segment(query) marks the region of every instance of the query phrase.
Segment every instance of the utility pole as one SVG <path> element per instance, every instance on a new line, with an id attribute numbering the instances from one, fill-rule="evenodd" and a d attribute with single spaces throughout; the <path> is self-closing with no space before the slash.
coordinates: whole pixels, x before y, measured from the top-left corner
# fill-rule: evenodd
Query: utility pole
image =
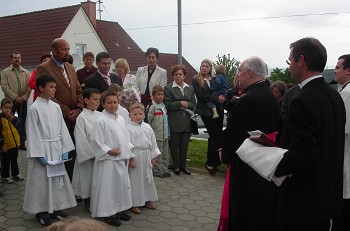
<path id="1" fill-rule="evenodd" d="M 182 24 L 181 7 L 181 0 L 178 0 L 178 64 L 182 64 Z"/>
<path id="2" fill-rule="evenodd" d="M 99 20 L 101 20 L 101 14 L 103 11 L 101 8 L 101 4 L 104 3 L 100 0 L 98 0 L 98 10 L 96 11 L 99 11 Z"/>

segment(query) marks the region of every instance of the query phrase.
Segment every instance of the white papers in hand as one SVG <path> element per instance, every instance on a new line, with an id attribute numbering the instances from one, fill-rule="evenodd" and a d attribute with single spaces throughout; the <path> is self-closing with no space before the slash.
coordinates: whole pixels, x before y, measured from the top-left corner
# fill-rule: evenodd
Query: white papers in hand
<path id="1" fill-rule="evenodd" d="M 70 159 L 66 160 L 60 160 L 48 161 L 47 165 L 46 163 L 47 177 L 52 177 L 61 176 L 65 175 L 66 171 L 65 170 L 64 162 L 72 160 Z"/>

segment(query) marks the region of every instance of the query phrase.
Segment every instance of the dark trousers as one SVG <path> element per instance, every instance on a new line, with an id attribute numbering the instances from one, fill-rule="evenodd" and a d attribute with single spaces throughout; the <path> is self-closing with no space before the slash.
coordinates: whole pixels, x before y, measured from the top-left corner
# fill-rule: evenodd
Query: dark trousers
<path id="1" fill-rule="evenodd" d="M 64 163 L 65 165 L 66 170 L 70 180 L 72 183 L 72 179 L 74 167 L 76 156 L 76 151 L 75 149 L 69 152 L 69 157 L 67 158 L 71 159 L 72 157 L 72 160 Z M 74 144 L 75 144 L 74 133 L 74 131 L 75 123 L 70 122 L 67 118 L 63 119 L 65 120 L 66 125 Z"/>
<path id="2" fill-rule="evenodd" d="M 223 125 L 223 111 L 218 111 L 218 113 L 220 117 L 216 119 L 213 119 L 212 116 L 205 116 L 201 115 L 201 118 L 206 128 L 209 135 L 208 142 L 207 155 L 207 159 L 206 164 L 209 166 L 216 167 L 221 165 L 221 162 L 219 158 L 218 151 L 218 150 L 221 146 L 221 137 Z"/>
<path id="3" fill-rule="evenodd" d="M 186 162 L 188 146 L 189 142 L 190 134 L 189 132 L 171 132 L 170 136 L 169 145 L 173 163 L 174 170 L 175 169 L 179 167 L 186 169 Z"/>
<path id="4" fill-rule="evenodd" d="M 332 231 L 349 231 L 350 229 L 350 199 L 343 199 L 343 211 L 342 215 L 339 216 L 332 219 Z"/>
<path id="5" fill-rule="evenodd" d="M 285 223 L 280 221 L 279 224 L 279 231 L 329 231 L 330 229 L 330 221 L 323 222 L 318 224 L 299 225 L 288 224 L 290 223 Z"/>
<path id="6" fill-rule="evenodd" d="M 10 165 L 11 167 L 11 172 L 12 176 L 16 176 L 19 174 L 19 170 L 17 161 L 18 155 L 18 148 L 12 148 L 7 150 L 7 153 L 1 153 L 2 160 L 1 163 L 1 176 L 2 178 L 6 178 L 10 177 Z"/>
<path id="7" fill-rule="evenodd" d="M 17 112 L 18 117 L 21 123 L 20 127 L 18 128 L 18 132 L 20 136 L 20 143 L 23 144 L 26 140 L 27 139 L 25 126 L 26 122 L 27 112 L 27 102 L 24 102 L 20 104 L 15 101 L 14 101 L 12 109 L 12 114 L 14 114 Z"/>

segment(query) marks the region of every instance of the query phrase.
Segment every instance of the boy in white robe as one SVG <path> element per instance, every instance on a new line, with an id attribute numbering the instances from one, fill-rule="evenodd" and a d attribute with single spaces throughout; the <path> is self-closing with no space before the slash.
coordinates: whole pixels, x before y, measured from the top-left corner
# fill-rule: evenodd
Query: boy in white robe
<path id="1" fill-rule="evenodd" d="M 42 75 L 37 79 L 36 83 L 39 94 L 37 100 L 33 103 L 28 111 L 26 125 L 28 137 L 27 141 L 28 145 L 27 155 L 28 159 L 28 172 L 23 207 L 24 211 L 34 214 L 42 225 L 47 226 L 51 224 L 51 219 L 62 219 L 67 216 L 61 210 L 76 206 L 76 202 L 71 184 L 63 163 L 59 164 L 63 169 L 63 175 L 47 177 L 47 169 L 51 166 L 49 161 L 56 161 L 68 158 L 67 153 L 75 148 L 63 118 L 60 106 L 50 99 L 54 97 L 56 82 L 53 77 L 46 75 Z"/>
<path id="2" fill-rule="evenodd" d="M 77 118 L 74 133 L 76 148 L 77 157 L 75 163 L 73 174 L 72 184 L 75 195 L 83 199 L 85 208 L 86 211 L 90 212 L 91 183 L 92 179 L 93 165 L 94 165 L 95 153 L 90 141 L 92 129 L 101 114 L 97 109 L 100 103 L 100 92 L 96 89 L 90 88 L 83 91 L 83 96 L 85 107 L 82 111 Z"/>
<path id="3" fill-rule="evenodd" d="M 128 165 L 129 159 L 135 156 L 131 151 L 132 146 L 130 142 L 124 119 L 117 114 L 118 104 L 118 100 L 117 93 L 113 91 L 105 91 L 101 97 L 101 102 L 104 109 L 92 131 L 91 139 L 92 145 L 95 151 L 95 160 L 93 174 L 91 193 L 91 212 L 92 217 L 100 217 L 107 223 L 114 226 L 119 226 L 121 223 L 118 214 L 128 209 L 132 206 L 130 181 L 128 171 Z"/>
<path id="4" fill-rule="evenodd" d="M 143 121 L 145 115 L 143 103 L 133 103 L 129 109 L 129 114 L 131 121 L 127 126 L 130 136 L 130 140 L 133 145 L 132 151 L 136 156 L 130 160 L 129 167 L 129 172 L 132 196 L 132 207 L 131 211 L 136 214 L 140 213 L 139 207 L 144 206 L 149 209 L 156 209 L 152 201 L 158 200 L 156 189 L 153 177 L 152 169 L 156 162 L 154 158 L 161 154 L 157 146 L 155 135 L 151 126 Z"/>
<path id="5" fill-rule="evenodd" d="M 123 117 L 127 125 L 130 121 L 129 114 L 128 110 L 121 105 L 119 103 L 118 107 L 117 114 Z M 122 87 L 115 83 L 113 83 L 108 87 L 108 91 L 109 90 L 117 92 L 118 100 L 120 102 L 121 102 L 123 95 L 122 91 L 123 91 Z"/>

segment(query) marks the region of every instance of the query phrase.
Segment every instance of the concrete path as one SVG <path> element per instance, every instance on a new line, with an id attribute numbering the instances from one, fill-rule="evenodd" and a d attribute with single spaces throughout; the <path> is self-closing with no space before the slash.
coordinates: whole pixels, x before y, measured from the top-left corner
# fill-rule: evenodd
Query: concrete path
<path id="1" fill-rule="evenodd" d="M 204 172 L 197 172 L 189 176 L 182 174 L 178 176 L 172 174 L 172 177 L 163 179 L 155 178 L 159 200 L 156 204 L 156 210 L 142 209 L 141 214 L 136 215 L 128 211 L 132 218 L 130 221 L 122 221 L 122 225 L 115 230 L 124 231 L 144 231 L 161 230 L 184 231 L 204 231 L 202 230 L 216 231 L 219 218 L 222 193 L 224 181 L 224 177 L 220 176 L 213 177 Z M 9 184 L 1 183 L 1 191 L 4 195 L 0 199 L 0 231 L 40 231 L 44 229 L 36 220 L 34 215 L 25 213 L 22 208 L 26 180 Z M 85 212 L 83 204 L 79 203 L 77 207 L 65 211 L 69 216 L 89 217 L 89 213 Z M 20 172 L 26 177 L 27 167 L 26 153 L 20 150 L 20 156 L 18 160 L 20 168 Z"/>

